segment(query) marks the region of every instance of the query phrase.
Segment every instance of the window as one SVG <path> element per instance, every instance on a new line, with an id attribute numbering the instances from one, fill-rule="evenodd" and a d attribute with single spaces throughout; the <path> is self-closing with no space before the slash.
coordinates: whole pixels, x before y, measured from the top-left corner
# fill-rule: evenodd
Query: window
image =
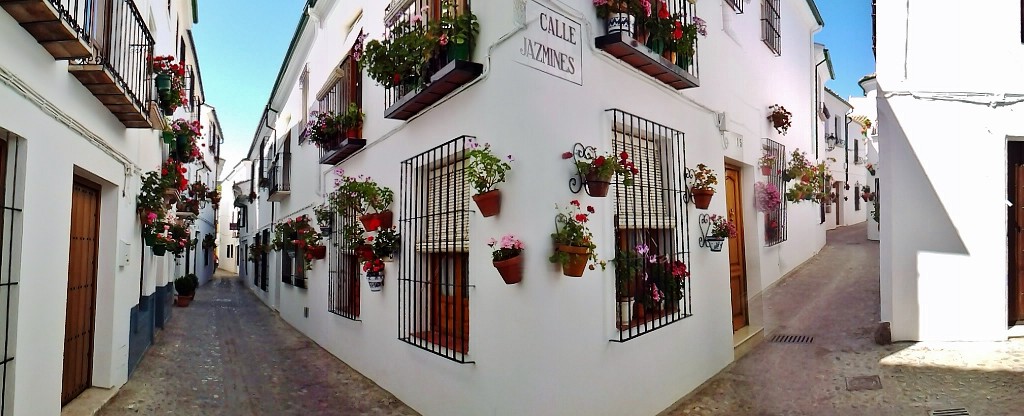
<path id="1" fill-rule="evenodd" d="M 861 193 L 862 195 L 861 185 L 858 180 L 855 185 L 853 189 L 854 191 L 855 211 L 861 211 Z"/>
<path id="2" fill-rule="evenodd" d="M 688 218 L 686 210 L 684 133 L 619 110 L 609 110 L 612 115 L 613 149 L 616 153 L 626 152 L 639 170 L 631 187 L 615 183 L 615 203 L 616 253 L 639 256 L 627 263 L 633 270 L 616 270 L 614 323 L 620 331 L 616 341 L 624 342 L 692 315 L 689 299 L 689 280 L 684 276 L 673 275 L 673 266 L 681 264 L 689 265 L 688 236 Z M 641 259 L 644 255 L 657 257 L 657 261 L 653 263 Z"/>
<path id="3" fill-rule="evenodd" d="M 859 149 L 859 144 L 860 140 L 859 139 L 854 141 L 854 149 L 855 165 L 859 165 L 863 163 L 863 159 L 861 157 Z"/>
<path id="4" fill-rule="evenodd" d="M 299 131 L 304 131 L 308 123 L 309 111 L 304 111 L 309 109 L 308 97 L 309 99 L 309 70 L 307 64 L 304 68 L 300 78 L 300 87 L 302 98 L 302 109 L 304 110 L 302 116 Z M 299 145 L 304 141 L 304 136 L 300 134 L 299 139 Z"/>
<path id="5" fill-rule="evenodd" d="M 303 250 L 295 246 L 290 248 L 286 248 L 281 251 L 281 262 L 282 268 L 281 270 L 282 282 L 300 288 L 306 288 L 305 263 L 303 259 L 305 254 Z"/>
<path id="6" fill-rule="evenodd" d="M 259 286 L 264 292 L 268 292 L 269 282 L 269 255 L 268 250 L 264 249 L 259 253 L 260 259 L 259 266 Z M 271 240 L 269 228 L 262 231 L 262 241 L 264 245 L 270 244 Z"/>
<path id="7" fill-rule="evenodd" d="M 743 1 L 745 0 L 725 0 L 726 3 L 731 7 L 738 13 L 743 13 Z"/>
<path id="8" fill-rule="evenodd" d="M 464 179 L 465 161 L 463 157 L 468 136 L 461 136 L 407 160 L 402 163 L 402 207 L 401 234 L 408 243 L 401 247 L 403 263 L 399 280 L 399 337 L 402 341 L 460 363 L 472 362 L 467 358 L 469 335 L 469 288 L 468 242 L 470 217 L 469 202 L 469 183 Z"/>
<path id="9" fill-rule="evenodd" d="M 327 88 L 317 96 L 317 112 L 332 112 L 336 114 L 345 112 L 349 104 L 353 103 L 362 108 L 362 100 L 359 65 L 351 56 L 351 51 L 335 71 L 331 82 Z"/>
<path id="10" fill-rule="evenodd" d="M 353 320 L 359 320 L 360 312 L 360 289 L 361 265 L 357 257 L 350 248 L 345 246 L 344 237 L 344 230 L 350 226 L 356 226 L 356 212 L 351 212 L 335 215 L 332 222 L 332 231 L 328 237 L 331 241 L 335 254 L 330 260 L 329 281 L 329 312 Z"/>
<path id="11" fill-rule="evenodd" d="M 787 203 L 785 199 L 786 183 L 781 172 L 785 169 L 786 163 L 786 150 L 784 145 L 778 142 L 765 138 L 763 146 L 763 152 L 775 156 L 775 163 L 771 170 L 773 173 L 766 178 L 767 182 L 773 184 L 779 191 L 783 198 L 777 209 L 771 212 L 765 213 L 765 243 L 767 247 L 775 246 L 787 240 L 788 235 L 787 228 L 788 217 L 787 216 Z"/>
<path id="12" fill-rule="evenodd" d="M 232 251 L 234 246 L 232 245 L 228 245 L 226 249 L 227 251 L 227 258 L 233 258 L 232 253 L 233 255 Z"/>
<path id="13" fill-rule="evenodd" d="M 781 55 L 780 10 L 780 0 L 762 0 L 762 11 L 761 15 L 762 31 L 762 40 L 771 51 L 776 55 Z"/>

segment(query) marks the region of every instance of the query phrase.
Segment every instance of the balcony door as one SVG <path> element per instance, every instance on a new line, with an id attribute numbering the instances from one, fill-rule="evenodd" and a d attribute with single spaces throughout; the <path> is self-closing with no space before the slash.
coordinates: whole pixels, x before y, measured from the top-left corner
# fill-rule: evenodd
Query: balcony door
<path id="1" fill-rule="evenodd" d="M 85 30 L 89 37 L 89 42 L 93 49 L 93 56 L 105 56 L 100 52 L 107 50 L 109 46 L 110 30 L 112 23 L 111 19 L 112 11 L 112 0 L 86 0 L 83 2 L 86 9 Z"/>

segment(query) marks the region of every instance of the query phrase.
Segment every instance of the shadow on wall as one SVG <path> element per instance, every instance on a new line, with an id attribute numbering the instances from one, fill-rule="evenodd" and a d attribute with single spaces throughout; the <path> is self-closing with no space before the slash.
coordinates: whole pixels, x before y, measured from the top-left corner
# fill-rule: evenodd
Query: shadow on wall
<path id="1" fill-rule="evenodd" d="M 881 220 L 889 229 L 887 235 L 890 240 L 887 248 L 890 256 L 892 287 L 889 293 L 892 297 L 894 321 L 898 310 L 900 314 L 898 322 L 914 325 L 910 331 L 899 331 L 917 337 L 920 331 L 921 292 L 919 282 L 921 278 L 919 259 L 933 254 L 970 255 L 958 230 L 951 219 L 905 132 L 903 127 L 887 101 L 878 99 L 880 125 L 885 126 L 885 145 L 892 167 L 887 170 L 894 182 L 898 178 L 899 186 L 892 185 L 896 190 L 882 188 L 879 194 L 881 198 L 880 211 Z M 893 218 L 891 212 L 900 212 L 899 218 Z M 892 197 L 895 192 L 900 197 Z"/>

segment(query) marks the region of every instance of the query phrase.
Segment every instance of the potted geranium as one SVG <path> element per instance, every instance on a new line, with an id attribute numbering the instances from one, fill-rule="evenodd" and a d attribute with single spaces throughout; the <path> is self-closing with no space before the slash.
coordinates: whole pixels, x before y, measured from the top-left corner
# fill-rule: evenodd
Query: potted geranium
<path id="1" fill-rule="evenodd" d="M 177 161 L 172 158 L 168 158 L 162 165 L 161 172 L 160 186 L 163 190 L 165 202 L 168 205 L 175 203 L 180 199 L 180 194 L 187 189 L 189 183 L 186 177 L 187 170 L 182 163 Z"/>
<path id="2" fill-rule="evenodd" d="M 766 213 L 775 211 L 781 205 L 781 194 L 778 188 L 774 184 L 765 182 L 757 182 L 755 185 L 755 209 L 760 212 Z"/>
<path id="3" fill-rule="evenodd" d="M 445 0 L 442 4 L 442 15 L 430 29 L 430 37 L 436 37 L 440 46 L 446 49 L 448 61 L 463 60 L 469 60 L 476 38 L 479 33 L 480 27 L 477 16 L 467 9 L 460 14 L 454 2 Z"/>
<path id="4" fill-rule="evenodd" d="M 322 235 L 330 236 L 334 220 L 334 212 L 329 204 L 323 204 L 318 206 L 314 207 L 314 213 Z"/>
<path id="5" fill-rule="evenodd" d="M 287 220 L 276 225 L 274 238 L 272 243 L 275 250 L 293 249 L 297 248 L 305 251 L 304 264 L 306 270 L 312 270 L 312 265 L 311 260 L 318 260 L 326 257 L 326 247 L 320 243 L 322 238 L 312 227 L 310 223 L 310 219 L 308 215 L 302 215 L 296 218 Z"/>
<path id="6" fill-rule="evenodd" d="M 421 16 L 415 15 L 410 18 L 394 23 L 390 28 L 390 36 L 383 40 L 372 40 L 366 44 L 359 63 L 369 77 L 386 88 L 403 87 L 407 90 L 411 90 L 427 81 L 427 71 L 428 63 L 438 47 L 438 41 L 430 37 Z"/>
<path id="7" fill-rule="evenodd" d="M 362 269 L 366 274 L 368 284 L 372 292 L 379 292 L 382 290 L 384 283 L 384 274 L 385 264 L 380 258 L 373 258 L 363 263 Z"/>
<path id="8" fill-rule="evenodd" d="M 613 260 L 616 282 L 616 298 L 619 308 L 618 323 L 623 324 L 630 322 L 634 306 L 634 297 L 638 287 L 642 282 L 641 278 L 643 267 L 649 248 L 646 244 L 639 244 L 633 249 L 619 250 Z"/>
<path id="9" fill-rule="evenodd" d="M 712 252 L 720 252 L 724 244 L 724 239 L 737 236 L 737 230 L 735 224 L 724 216 L 720 216 L 716 214 L 711 214 L 708 218 L 710 225 L 710 230 L 707 236 L 705 236 L 705 242 Z"/>
<path id="10" fill-rule="evenodd" d="M 518 283 L 522 280 L 523 268 L 521 254 L 524 248 L 523 243 L 512 234 L 507 234 L 501 237 L 500 242 L 492 238 L 488 244 L 492 249 L 492 263 L 498 271 L 505 283 L 509 285 Z"/>
<path id="11" fill-rule="evenodd" d="M 192 162 L 201 158 L 202 154 L 197 145 L 197 138 L 201 136 L 201 131 L 202 127 L 199 121 L 190 121 L 183 119 L 177 119 L 172 122 L 170 126 L 170 130 L 164 130 L 163 137 L 164 142 L 168 144 L 172 153 L 177 160 L 184 163 Z"/>
<path id="12" fill-rule="evenodd" d="M 176 306 L 183 307 L 187 307 L 194 298 L 195 291 L 198 285 L 198 279 L 193 273 L 188 275 L 179 277 L 174 281 L 174 287 L 177 294 L 175 301 Z"/>
<path id="13" fill-rule="evenodd" d="M 694 204 L 697 209 L 707 209 L 715 192 L 714 186 L 718 184 L 717 176 L 715 175 L 714 171 L 704 164 L 698 164 L 695 169 L 690 169 L 690 175 L 693 179 L 690 189 Z"/>
<path id="14" fill-rule="evenodd" d="M 769 107 L 770 113 L 767 118 L 779 134 L 786 135 L 791 125 L 791 121 L 792 113 L 787 110 L 782 106 L 778 104 L 775 104 Z"/>
<path id="15" fill-rule="evenodd" d="M 874 164 L 868 163 L 865 167 L 869 173 L 870 175 L 875 176 L 876 174 L 876 168 Z"/>
<path id="16" fill-rule="evenodd" d="M 345 113 L 341 117 L 341 126 L 344 132 L 344 139 L 361 137 L 360 136 L 361 129 L 365 115 L 355 103 L 350 103 L 347 108 Z"/>
<path id="17" fill-rule="evenodd" d="M 862 199 L 866 202 L 872 201 L 874 198 L 874 194 L 871 190 L 871 186 L 864 185 L 861 190 L 862 192 Z"/>
<path id="18" fill-rule="evenodd" d="M 344 116 L 337 116 L 332 112 L 310 112 L 310 120 L 300 135 L 300 139 L 307 140 L 319 148 L 331 148 L 337 146 L 342 138 L 340 137 L 344 131 L 343 122 Z"/>
<path id="19" fill-rule="evenodd" d="M 466 174 L 476 193 L 472 198 L 480 210 L 481 214 L 485 217 L 490 217 L 500 213 L 501 194 L 499 189 L 494 189 L 495 185 L 505 181 L 505 174 L 512 168 L 508 163 L 514 161 L 513 157 L 509 155 L 505 158 L 500 158 L 493 153 L 489 143 L 482 146 L 471 139 L 469 143 L 470 150 L 466 152 L 467 163 L 466 168 Z"/>
<path id="20" fill-rule="evenodd" d="M 634 183 L 634 176 L 640 172 L 630 159 L 627 152 L 623 151 L 618 154 L 611 153 L 604 155 L 599 155 L 593 159 L 582 159 L 576 161 L 576 168 L 584 180 L 588 195 L 595 197 L 603 197 L 607 195 L 612 175 L 618 175 L 623 185 L 630 186 Z M 570 151 L 563 153 L 563 159 L 568 159 L 574 157 Z"/>
<path id="21" fill-rule="evenodd" d="M 385 262 L 394 262 L 394 254 L 398 252 L 400 245 L 400 235 L 395 227 L 389 228 L 382 228 L 377 232 L 375 236 L 370 236 L 366 239 L 370 246 L 373 253 L 374 257 L 380 259 Z"/>
<path id="22" fill-rule="evenodd" d="M 597 246 L 593 241 L 593 236 L 588 227 L 589 215 L 595 212 L 593 206 L 587 206 L 585 213 L 578 200 L 572 200 L 571 208 L 567 207 L 556 215 L 556 232 L 550 235 L 556 247 L 556 251 L 548 260 L 553 263 L 561 264 L 564 276 L 575 277 L 582 277 L 588 262 L 592 262 L 589 268 L 594 269 L 594 264 L 599 262 L 595 251 Z M 604 263 L 600 262 L 603 269 Z"/>
<path id="23" fill-rule="evenodd" d="M 360 215 L 359 220 L 367 231 L 374 231 L 381 227 L 390 228 L 393 224 L 393 213 L 389 210 L 394 198 L 394 192 L 389 188 L 380 186 L 370 178 L 361 175 L 357 178 L 344 176 L 331 202 L 337 212 L 347 212 L 353 210 Z"/>
<path id="24" fill-rule="evenodd" d="M 757 161 L 763 176 L 771 176 L 773 168 L 777 160 L 776 156 L 768 152 L 764 152 L 761 158 Z"/>
<path id="25" fill-rule="evenodd" d="M 185 72 L 185 67 L 180 63 L 176 62 L 174 56 L 157 56 L 152 59 L 152 66 L 156 88 L 160 99 L 159 103 L 161 108 L 165 115 L 171 115 L 177 108 L 187 104 L 187 99 L 184 80 Z"/>
<path id="26" fill-rule="evenodd" d="M 151 232 L 151 227 L 157 219 L 161 218 L 165 215 L 166 211 L 164 204 L 164 196 L 159 173 L 152 171 L 145 174 L 142 178 L 142 183 L 140 191 L 136 198 L 136 210 L 147 234 Z"/>

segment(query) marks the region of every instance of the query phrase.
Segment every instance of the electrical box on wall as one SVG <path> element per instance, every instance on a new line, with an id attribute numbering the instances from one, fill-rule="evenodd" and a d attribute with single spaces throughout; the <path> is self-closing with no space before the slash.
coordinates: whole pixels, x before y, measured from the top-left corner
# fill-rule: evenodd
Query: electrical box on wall
<path id="1" fill-rule="evenodd" d="M 720 132 L 724 132 L 727 131 L 727 116 L 725 112 L 716 113 L 716 124 Z"/>
<path id="2" fill-rule="evenodd" d="M 122 268 L 126 267 L 130 264 L 131 254 L 131 244 L 123 240 L 119 240 L 117 256 L 118 260 L 118 266 Z"/>

